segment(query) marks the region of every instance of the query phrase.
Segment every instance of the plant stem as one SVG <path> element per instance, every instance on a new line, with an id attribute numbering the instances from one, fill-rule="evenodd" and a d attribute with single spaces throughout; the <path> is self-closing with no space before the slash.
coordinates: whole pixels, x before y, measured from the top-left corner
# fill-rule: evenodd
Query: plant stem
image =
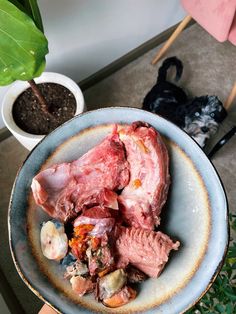
<path id="1" fill-rule="evenodd" d="M 48 110 L 48 107 L 46 102 L 37 85 L 33 79 L 31 80 L 28 81 L 28 82 L 30 85 L 34 94 L 37 98 L 41 106 L 42 111 L 47 115 L 51 115 L 50 114 Z"/>

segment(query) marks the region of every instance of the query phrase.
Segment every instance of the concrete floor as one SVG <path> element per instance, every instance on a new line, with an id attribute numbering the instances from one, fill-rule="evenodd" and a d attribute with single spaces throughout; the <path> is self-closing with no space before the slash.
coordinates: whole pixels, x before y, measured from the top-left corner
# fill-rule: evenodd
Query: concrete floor
<path id="1" fill-rule="evenodd" d="M 191 95 L 199 96 L 208 94 L 217 95 L 224 102 L 235 80 L 236 66 L 235 60 L 236 54 L 236 48 L 229 43 L 219 43 L 202 29 L 202 28 L 195 24 L 183 32 L 177 41 L 173 45 L 168 52 L 165 57 L 176 55 L 184 62 L 184 73 L 180 83 L 188 92 Z M 153 85 L 155 83 L 158 69 L 161 62 L 155 66 L 149 65 L 158 48 L 155 48 L 147 53 L 88 90 L 84 93 L 87 106 L 89 110 L 101 107 L 116 106 L 126 106 L 141 107 L 142 101 L 145 95 Z M 0 265 L 17 298 L 27 314 L 33 314 L 37 313 L 42 303 L 25 285 L 21 280 L 16 271 L 11 258 L 8 244 L 7 221 L 7 211 L 11 190 L 17 170 L 20 165 L 26 157 L 28 153 L 12 136 L 0 143 L 0 189 L 1 193 L 0 202 L 0 212 L 1 216 L 0 223 L 1 236 L 0 247 L 1 251 L 0 258 Z M 222 180 L 225 187 L 229 202 L 230 211 L 235 213 L 236 195 L 236 160 L 235 156 L 236 144 L 236 137 L 234 137 L 224 148 L 218 152 L 212 160 Z M 230 111 L 228 117 L 221 126 L 217 135 L 212 139 L 208 145 L 210 147 L 233 125 L 236 123 L 236 104 L 235 102 Z"/>

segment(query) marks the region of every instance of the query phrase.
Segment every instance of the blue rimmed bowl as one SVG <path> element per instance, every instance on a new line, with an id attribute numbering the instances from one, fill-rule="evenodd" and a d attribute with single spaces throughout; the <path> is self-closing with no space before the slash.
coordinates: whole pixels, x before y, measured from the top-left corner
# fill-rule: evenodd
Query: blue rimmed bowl
<path id="1" fill-rule="evenodd" d="M 15 265 L 21 277 L 28 286 L 38 297 L 58 311 L 66 314 L 95 312 L 102 313 L 154 313 L 175 314 L 184 312 L 198 301 L 210 286 L 222 266 L 228 243 L 228 216 L 226 196 L 220 180 L 213 166 L 199 146 L 184 132 L 170 122 L 158 116 L 139 109 L 121 107 L 123 108 L 106 108 L 84 113 L 74 118 L 55 130 L 42 140 L 30 154 L 22 166 L 18 173 L 13 187 L 9 209 L 9 229 L 10 247 Z M 162 213 L 161 229 L 173 238 L 177 239 L 182 243 L 178 251 L 173 253 L 165 269 L 158 279 L 149 279 L 140 284 L 138 296 L 134 301 L 122 307 L 115 309 L 110 309 L 95 301 L 92 295 L 78 297 L 71 289 L 70 283 L 63 278 L 63 270 L 61 265 L 46 259 L 41 252 L 39 239 L 40 223 L 50 218 L 34 203 L 30 188 L 33 177 L 41 170 L 53 164 L 76 159 L 102 140 L 111 130 L 113 123 L 124 124 L 129 124 L 137 120 L 144 121 L 150 124 L 161 133 L 164 138 L 170 154 L 170 163 L 171 185 L 167 203 Z"/>

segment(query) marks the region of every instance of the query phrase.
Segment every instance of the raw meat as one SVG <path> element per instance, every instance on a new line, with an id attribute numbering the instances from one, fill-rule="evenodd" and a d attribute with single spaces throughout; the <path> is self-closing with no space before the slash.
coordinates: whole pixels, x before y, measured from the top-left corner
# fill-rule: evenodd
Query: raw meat
<path id="1" fill-rule="evenodd" d="M 167 150 L 159 134 L 147 124 L 142 122 L 136 122 L 129 126 L 120 126 L 118 133 L 116 125 L 112 134 L 106 137 L 102 143 L 92 149 L 76 161 L 53 166 L 41 172 L 33 179 L 32 188 L 35 201 L 51 216 L 66 222 L 67 227 L 73 224 L 73 233 L 68 230 L 67 256 L 63 256 L 62 265 L 67 266 L 64 278 L 70 278 L 72 289 L 80 296 L 94 291 L 96 299 L 108 307 L 113 308 L 121 306 L 135 299 L 137 292 L 126 284 L 142 282 L 147 276 L 155 278 L 159 276 L 168 260 L 171 250 L 177 250 L 179 246 L 179 241 L 173 242 L 165 233 L 153 231 L 154 227 L 159 224 L 159 216 L 166 199 L 169 186 L 169 162 Z M 57 221 L 57 225 L 61 228 L 62 222 Z M 53 222 L 47 221 L 48 226 Z"/>
<path id="2" fill-rule="evenodd" d="M 142 122 L 136 122 L 129 126 L 125 127 L 119 131 L 120 138 L 125 146 L 128 161 L 130 165 L 130 182 L 124 189 L 120 195 L 119 200 L 122 206 L 121 208 L 124 219 L 129 226 L 139 227 L 151 230 L 159 224 L 159 217 L 162 208 L 166 201 L 170 181 L 169 170 L 169 161 L 167 149 L 159 133 L 147 124 Z"/>
<path id="3" fill-rule="evenodd" d="M 105 271 L 107 268 L 107 270 L 111 270 L 111 268 L 114 268 L 114 262 L 113 251 L 110 247 L 110 245 L 104 245 L 106 246 L 101 246 L 97 251 L 93 252 L 93 254 L 92 255 L 88 254 L 88 263 L 89 271 L 92 276 L 99 273 Z"/>
<path id="4" fill-rule="evenodd" d="M 117 209 L 116 194 L 112 191 L 121 189 L 128 184 L 129 178 L 129 166 L 125 157 L 125 153 L 123 144 L 120 140 L 115 127 L 111 135 L 107 136 L 103 141 L 77 160 L 70 163 L 64 163 L 53 166 L 41 172 L 34 177 L 31 185 L 35 201 L 39 205 L 52 217 L 56 218 L 62 221 L 66 221 L 71 218 L 76 217 L 82 209 L 98 204 Z"/>
<path id="5" fill-rule="evenodd" d="M 81 276 L 73 276 L 70 280 L 70 281 L 72 285 L 72 290 L 74 290 L 79 296 L 83 296 L 85 294 L 93 291 L 95 285 L 90 278 L 85 278 Z"/>
<path id="6" fill-rule="evenodd" d="M 128 286 L 124 286 L 122 289 L 115 294 L 109 298 L 103 300 L 103 304 L 108 307 L 112 308 L 116 308 L 124 305 L 136 298 L 137 292 L 132 288 Z"/>
<path id="7" fill-rule="evenodd" d="M 74 227 L 76 227 L 80 225 L 85 225 L 89 224 L 94 225 L 94 228 L 89 233 L 89 235 L 99 237 L 107 233 L 111 232 L 112 229 L 115 223 L 115 219 L 110 215 L 108 208 L 107 210 L 104 208 L 100 206 L 96 206 L 87 210 L 81 215 L 75 219 L 74 223 Z M 94 216 L 91 215 L 94 213 Z"/>
<path id="8" fill-rule="evenodd" d="M 130 227 L 132 228 L 118 227 L 116 231 L 117 236 L 116 245 L 116 249 L 118 256 L 119 264 L 131 264 L 143 272 L 150 277 L 155 278 L 159 276 L 165 265 L 168 260 L 169 253 L 172 249 L 177 250 L 180 244 L 178 241 L 174 243 L 168 236 L 161 232 L 150 231 L 145 229 Z"/>

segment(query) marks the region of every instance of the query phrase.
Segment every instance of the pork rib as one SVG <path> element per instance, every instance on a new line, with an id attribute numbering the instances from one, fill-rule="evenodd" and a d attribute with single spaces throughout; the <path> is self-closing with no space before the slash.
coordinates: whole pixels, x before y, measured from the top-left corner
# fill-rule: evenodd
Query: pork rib
<path id="1" fill-rule="evenodd" d="M 119 135 L 125 146 L 128 161 L 130 165 L 130 182 L 124 189 L 120 195 L 119 200 L 122 206 L 121 208 L 124 219 L 129 226 L 139 227 L 151 230 L 155 227 L 154 226 L 159 224 L 159 217 L 162 208 L 166 200 L 170 181 L 169 170 L 169 161 L 167 149 L 159 133 L 147 124 L 142 122 L 136 122 L 131 125 L 127 126 L 120 130 Z"/>
<path id="2" fill-rule="evenodd" d="M 52 217 L 56 218 L 62 221 L 66 221 L 70 218 L 74 218 L 83 209 L 98 204 L 117 209 L 116 194 L 112 191 L 121 189 L 128 184 L 129 178 L 129 166 L 125 157 L 125 153 L 123 144 L 120 140 L 115 127 L 112 133 L 105 138 L 101 143 L 93 148 L 80 158 L 70 163 L 64 163 L 55 165 L 41 172 L 34 177 L 31 185 L 35 201 L 39 205 Z"/>
<path id="3" fill-rule="evenodd" d="M 155 278 L 159 276 L 164 267 L 168 260 L 170 251 L 173 250 L 177 250 L 180 244 L 179 242 L 173 242 L 168 236 L 161 232 L 157 232 L 133 227 L 129 228 L 121 227 L 117 227 L 116 232 L 117 236 L 116 245 L 116 249 L 118 256 L 118 264 L 123 265 L 131 264 L 143 272 L 150 277 Z"/>

